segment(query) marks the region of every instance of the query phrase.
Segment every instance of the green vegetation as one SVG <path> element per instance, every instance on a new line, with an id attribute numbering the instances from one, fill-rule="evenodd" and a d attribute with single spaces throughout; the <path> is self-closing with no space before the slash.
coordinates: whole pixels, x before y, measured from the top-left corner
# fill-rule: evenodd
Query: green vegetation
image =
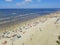
<path id="1" fill-rule="evenodd" d="M 58 45 L 60 45 L 60 36 L 59 34 L 58 39 L 56 42 Z"/>

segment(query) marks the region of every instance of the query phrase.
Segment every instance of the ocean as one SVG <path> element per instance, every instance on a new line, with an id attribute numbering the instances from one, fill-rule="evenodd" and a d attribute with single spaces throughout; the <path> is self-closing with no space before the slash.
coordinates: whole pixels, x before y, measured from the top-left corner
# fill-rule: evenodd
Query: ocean
<path id="1" fill-rule="evenodd" d="M 56 12 L 56 11 L 60 11 L 60 9 L 53 8 L 49 8 L 47 9 L 0 9 L 0 25 L 3 24 L 12 22 L 19 21 L 21 22 L 27 20 L 31 19 L 44 15 Z"/>

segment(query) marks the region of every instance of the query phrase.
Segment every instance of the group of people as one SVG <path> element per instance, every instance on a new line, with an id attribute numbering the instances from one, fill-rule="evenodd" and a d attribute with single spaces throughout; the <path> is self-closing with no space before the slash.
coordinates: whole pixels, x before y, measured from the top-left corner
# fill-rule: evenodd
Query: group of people
<path id="1" fill-rule="evenodd" d="M 6 38 L 10 39 L 11 39 L 11 38 L 15 40 L 21 38 L 23 35 L 24 34 L 27 32 L 25 31 L 32 27 L 37 25 L 37 24 L 40 22 L 36 21 L 35 22 L 24 25 L 26 26 L 17 27 L 17 29 L 15 30 L 9 31 L 11 30 L 0 33 L 0 40 L 5 39 L 3 38 L 8 39 Z M 5 40 L 2 44 L 5 45 L 3 44 L 7 44 L 7 40 Z"/>
<path id="2" fill-rule="evenodd" d="M 15 30 L 9 31 L 11 30 L 3 32 L 0 34 L 0 40 L 3 38 L 7 38 L 16 37 L 17 35 L 18 38 L 22 36 L 21 33 L 24 34 L 26 31 L 28 29 L 35 26 L 41 22 L 42 21 L 38 20 L 33 22 L 23 25 L 25 26 L 17 27 L 17 29 Z"/>
<path id="3" fill-rule="evenodd" d="M 37 25 L 42 21 L 40 20 L 35 21 L 33 23 L 33 21 L 30 23 L 26 24 L 22 26 L 17 27 L 17 28 L 18 29 L 14 30 L 9 31 L 11 30 L 0 33 L 0 40 L 5 39 L 3 38 L 8 39 L 6 38 L 11 39 L 12 37 L 12 41 L 14 39 L 15 40 L 19 39 L 25 34 L 28 29 L 33 27 Z M 3 44 L 3 45 L 8 43 L 6 39 L 2 44 Z M 56 22 L 60 20 L 60 18 L 57 18 Z M 44 21 L 45 21 L 45 20 L 44 19 Z"/>

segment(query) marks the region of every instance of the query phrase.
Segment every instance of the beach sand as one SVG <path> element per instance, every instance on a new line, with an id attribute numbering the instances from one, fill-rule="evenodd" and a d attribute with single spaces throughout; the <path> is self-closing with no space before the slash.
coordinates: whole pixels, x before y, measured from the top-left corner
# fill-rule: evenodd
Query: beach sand
<path id="1" fill-rule="evenodd" d="M 9 38 L 6 38 L 0 39 L 0 45 L 3 45 L 2 43 L 6 40 L 7 42 L 8 43 L 4 45 L 6 45 L 57 45 L 56 41 L 58 40 L 58 35 L 60 35 L 60 12 L 55 12 L 57 13 L 54 13 L 43 16 L 29 20 L 30 21 L 26 21 L 22 23 L 17 23 L 9 27 L 10 28 L 6 27 L 7 32 L 8 31 L 19 30 L 20 27 L 22 27 L 22 32 L 17 31 L 17 34 L 18 32 L 21 36 L 22 37 L 18 39 L 13 37 Z M 2 34 L 4 32 L 4 28 L 3 31 L 1 31 Z M 1 29 L 1 28 L 0 27 L 0 29 Z M 1 35 L 1 34 L 0 33 L 0 35 Z"/>

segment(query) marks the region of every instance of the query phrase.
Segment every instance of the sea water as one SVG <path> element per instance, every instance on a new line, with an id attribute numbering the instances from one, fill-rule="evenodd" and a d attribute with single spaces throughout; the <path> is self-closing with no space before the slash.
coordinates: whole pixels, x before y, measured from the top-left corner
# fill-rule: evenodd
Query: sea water
<path id="1" fill-rule="evenodd" d="M 59 9 L 53 8 L 48 8 L 44 9 L 0 9 L 0 24 L 9 23 L 10 22 L 19 21 L 23 21 L 27 20 L 38 17 L 39 16 L 40 16 L 52 13 L 58 11 L 59 11 Z"/>

